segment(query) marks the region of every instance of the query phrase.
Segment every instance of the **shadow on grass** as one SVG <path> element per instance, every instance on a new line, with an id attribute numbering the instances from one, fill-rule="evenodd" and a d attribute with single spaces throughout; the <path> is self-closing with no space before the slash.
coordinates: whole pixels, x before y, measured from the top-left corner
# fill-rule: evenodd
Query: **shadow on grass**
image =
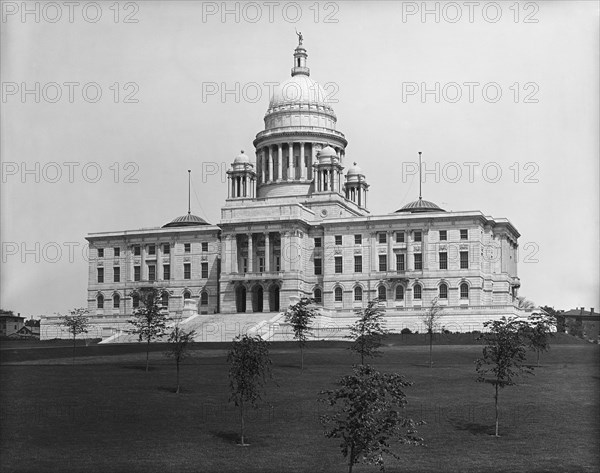
<path id="1" fill-rule="evenodd" d="M 457 430 L 466 431 L 474 435 L 495 435 L 495 426 L 493 426 L 471 422 L 466 421 L 458 419 L 448 419 L 449 423 Z"/>
<path id="2" fill-rule="evenodd" d="M 212 431 L 211 434 L 212 435 L 216 437 L 229 443 L 239 443 L 240 439 L 240 436 L 238 432 L 226 431 Z M 247 438 L 246 441 L 247 443 Z"/>
<path id="3" fill-rule="evenodd" d="M 170 386 L 161 386 L 157 387 L 157 389 L 158 391 L 165 392 L 173 394 L 175 394 L 177 390 L 176 387 Z M 180 387 L 179 395 L 180 394 L 185 393 L 185 391 L 184 389 Z"/>
<path id="4" fill-rule="evenodd" d="M 146 371 L 146 369 L 145 365 L 121 365 L 121 368 L 126 369 L 142 371 Z M 158 367 L 153 366 L 149 366 L 148 368 L 148 372 L 154 371 L 158 371 Z"/>

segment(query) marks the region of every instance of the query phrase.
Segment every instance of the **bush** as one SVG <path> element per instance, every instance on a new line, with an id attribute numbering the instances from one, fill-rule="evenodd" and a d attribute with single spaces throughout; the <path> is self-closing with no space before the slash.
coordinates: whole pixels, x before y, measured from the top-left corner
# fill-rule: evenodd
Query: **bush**
<path id="1" fill-rule="evenodd" d="M 404 328 L 401 330 L 401 334 L 410 334 L 413 332 L 408 328 Z"/>

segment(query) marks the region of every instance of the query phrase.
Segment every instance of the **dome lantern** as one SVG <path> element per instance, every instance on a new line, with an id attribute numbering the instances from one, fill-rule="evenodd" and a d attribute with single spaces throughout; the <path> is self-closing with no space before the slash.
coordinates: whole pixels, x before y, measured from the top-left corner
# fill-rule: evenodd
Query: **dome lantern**
<path id="1" fill-rule="evenodd" d="M 365 176 L 361 168 L 360 168 L 355 161 L 346 174 L 345 193 L 346 198 L 356 204 L 361 208 L 366 209 L 367 193 L 369 186 L 366 181 Z"/>
<path id="2" fill-rule="evenodd" d="M 230 170 L 227 171 L 228 185 L 228 199 L 236 198 L 255 198 L 255 192 L 256 174 L 254 170 L 254 165 L 250 162 L 250 158 L 241 150 L 240 154 L 235 158 Z"/>

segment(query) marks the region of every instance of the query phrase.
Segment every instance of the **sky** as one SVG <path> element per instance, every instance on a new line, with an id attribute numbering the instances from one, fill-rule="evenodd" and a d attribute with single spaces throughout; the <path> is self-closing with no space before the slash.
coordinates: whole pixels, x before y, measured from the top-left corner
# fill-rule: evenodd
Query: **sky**
<path id="1" fill-rule="evenodd" d="M 263 129 L 271 85 L 288 79 L 298 31 L 302 32 L 312 78 L 323 86 L 338 118 L 338 127 L 347 137 L 346 164 L 357 161 L 370 183 L 369 210 L 375 215 L 387 214 L 418 197 L 417 152 L 423 152 L 423 197 L 450 211 L 477 210 L 496 218 L 508 218 L 521 234 L 519 261 L 520 293 L 537 304 L 566 309 L 583 306 L 599 309 L 599 15 L 597 1 L 480 2 L 471 7 L 463 2 L 228 2 L 157 1 L 111 2 L 80 2 L 78 6 L 55 2 L 14 2 L 2 2 L 1 43 L 1 237 L 0 306 L 27 317 L 66 311 L 87 304 L 87 233 L 157 227 L 187 212 L 187 169 L 192 169 L 192 212 L 216 224 L 227 193 L 225 171 L 241 149 L 254 158 L 253 138 Z"/>

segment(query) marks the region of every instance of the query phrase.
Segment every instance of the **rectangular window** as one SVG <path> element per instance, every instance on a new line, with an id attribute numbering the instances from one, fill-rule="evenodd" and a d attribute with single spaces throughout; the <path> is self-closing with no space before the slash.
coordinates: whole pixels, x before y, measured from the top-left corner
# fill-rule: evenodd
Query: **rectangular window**
<path id="1" fill-rule="evenodd" d="M 280 256 L 275 256 L 275 269 L 277 272 L 281 271 L 281 267 L 280 260 L 281 262 Z"/>
<path id="2" fill-rule="evenodd" d="M 405 271 L 405 255 L 403 254 L 397 254 L 396 257 L 396 270 L 399 271 Z"/>
<path id="3" fill-rule="evenodd" d="M 314 274 L 317 275 L 321 275 L 322 273 L 322 259 L 320 258 L 315 258 L 314 261 Z"/>
<path id="4" fill-rule="evenodd" d="M 339 274 L 343 273 L 343 261 L 342 256 L 335 256 L 335 273 Z"/>
<path id="5" fill-rule="evenodd" d="M 422 232 L 420 231 L 414 231 L 414 242 L 421 242 L 422 240 Z"/>
<path id="6" fill-rule="evenodd" d="M 340 246 L 342 245 L 342 235 L 336 235 L 335 238 L 335 245 Z"/>
<path id="7" fill-rule="evenodd" d="M 447 241 L 447 231 L 445 230 L 440 230 L 439 233 L 439 240 L 442 241 Z"/>
<path id="8" fill-rule="evenodd" d="M 140 281 L 141 279 L 141 266 L 137 265 L 138 266 L 134 266 L 134 281 Z"/>
<path id="9" fill-rule="evenodd" d="M 319 237 L 315 237 L 314 240 L 314 244 L 315 248 L 318 248 L 322 247 L 322 239 Z"/>
<path id="10" fill-rule="evenodd" d="M 154 265 L 148 265 L 148 280 L 151 281 L 155 281 L 156 279 L 156 266 Z"/>
<path id="11" fill-rule="evenodd" d="M 379 257 L 379 271 L 387 271 L 387 255 L 383 254 L 380 254 Z"/>
<path id="12" fill-rule="evenodd" d="M 148 245 L 148 254 L 151 255 L 155 255 L 156 253 L 156 246 L 152 244 L 153 245 Z"/>
<path id="13" fill-rule="evenodd" d="M 118 283 L 119 281 L 120 283 L 120 267 L 116 266 L 114 267 L 113 268 L 113 281 Z"/>
<path id="14" fill-rule="evenodd" d="M 97 251 L 98 258 L 103 258 L 104 256 L 104 249 L 102 248 L 98 248 Z"/>
<path id="15" fill-rule="evenodd" d="M 163 250 L 163 254 L 168 255 L 166 254 L 170 254 L 170 244 L 168 243 L 166 243 L 162 245 Z"/>
<path id="16" fill-rule="evenodd" d="M 439 255 L 439 269 L 444 269 L 442 270 L 448 269 L 448 265 L 447 252 L 440 252 Z"/>
<path id="17" fill-rule="evenodd" d="M 184 263 L 184 279 L 191 279 L 191 263 Z"/>
<path id="18" fill-rule="evenodd" d="M 469 255 L 468 251 L 461 251 L 460 254 L 460 268 L 463 269 L 468 269 L 469 265 L 468 266 L 469 260 Z"/>
<path id="19" fill-rule="evenodd" d="M 190 253 L 191 251 L 191 243 L 184 243 L 184 252 L 186 253 Z"/>
<path id="20" fill-rule="evenodd" d="M 114 256 L 115 258 L 120 257 L 120 247 L 115 247 L 114 250 Z"/>
<path id="21" fill-rule="evenodd" d="M 97 268 L 97 282 L 100 283 L 104 283 L 104 268 Z"/>
<path id="22" fill-rule="evenodd" d="M 414 269 L 417 270 L 422 270 L 422 254 L 420 253 L 415 253 L 414 256 Z"/>
<path id="23" fill-rule="evenodd" d="M 163 279 L 166 280 L 170 280 L 170 266 L 169 264 L 165 264 L 164 266 L 163 264 Z"/>
<path id="24" fill-rule="evenodd" d="M 208 242 L 202 242 L 202 252 L 208 252 Z"/>
<path id="25" fill-rule="evenodd" d="M 357 255 L 355 256 L 354 257 L 354 272 L 357 273 L 362 273 L 362 257 L 361 255 Z"/>
<path id="26" fill-rule="evenodd" d="M 201 265 L 201 278 L 206 279 L 209 277 L 208 264 L 208 262 L 202 262 Z"/>
<path id="27" fill-rule="evenodd" d="M 244 258 L 242 259 L 243 267 L 243 273 L 247 273 L 248 271 L 248 258 Z"/>
<path id="28" fill-rule="evenodd" d="M 380 244 L 385 244 L 387 241 L 387 234 L 383 232 L 382 232 L 378 234 L 378 240 Z"/>
<path id="29" fill-rule="evenodd" d="M 354 241 L 355 245 L 361 245 L 362 243 L 362 234 L 358 234 L 354 236 Z"/>
<path id="30" fill-rule="evenodd" d="M 135 256 L 140 256 L 141 254 L 141 246 L 139 245 L 134 245 L 133 249 L 134 255 Z"/>
<path id="31" fill-rule="evenodd" d="M 265 270 L 265 258 L 263 257 L 259 257 L 259 272 L 264 272 Z"/>
<path id="32" fill-rule="evenodd" d="M 460 239 L 463 240 L 468 240 L 468 229 L 461 229 L 460 232 Z"/>
<path id="33" fill-rule="evenodd" d="M 399 243 L 404 243 L 405 241 L 405 233 L 403 232 L 396 232 L 396 242 Z"/>

